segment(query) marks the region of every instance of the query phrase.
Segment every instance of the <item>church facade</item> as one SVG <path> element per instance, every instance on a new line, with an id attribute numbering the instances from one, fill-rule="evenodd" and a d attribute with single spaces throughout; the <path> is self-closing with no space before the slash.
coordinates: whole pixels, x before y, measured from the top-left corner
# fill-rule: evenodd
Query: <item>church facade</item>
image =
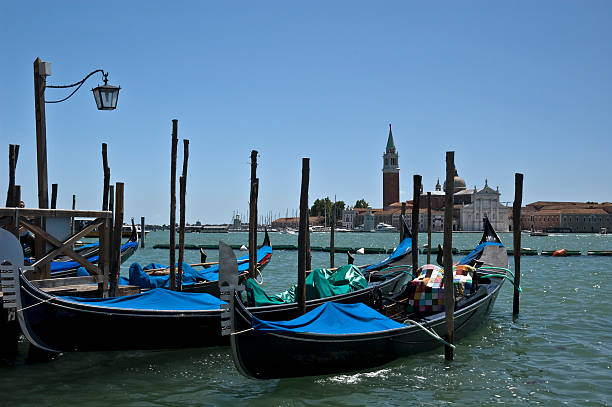
<path id="1" fill-rule="evenodd" d="M 499 199 L 500 195 L 499 190 L 495 190 L 488 186 L 488 181 L 485 179 L 485 186 L 479 190 L 475 188 L 471 198 L 471 203 L 463 205 L 460 210 L 460 226 L 463 231 L 479 231 L 483 230 L 483 217 L 487 217 L 496 231 L 501 232 L 509 231 L 510 227 L 509 214 L 510 208 L 500 203 Z"/>

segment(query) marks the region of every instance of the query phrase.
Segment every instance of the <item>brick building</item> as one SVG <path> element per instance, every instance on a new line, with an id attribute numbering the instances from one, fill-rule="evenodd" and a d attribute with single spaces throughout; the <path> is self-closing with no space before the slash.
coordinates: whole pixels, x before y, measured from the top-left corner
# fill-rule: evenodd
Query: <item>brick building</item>
<path id="1" fill-rule="evenodd" d="M 539 201 L 526 205 L 521 212 L 521 230 L 541 230 L 551 232 L 598 233 L 602 227 L 612 231 L 612 203 L 606 202 L 600 204 L 596 203 Z"/>

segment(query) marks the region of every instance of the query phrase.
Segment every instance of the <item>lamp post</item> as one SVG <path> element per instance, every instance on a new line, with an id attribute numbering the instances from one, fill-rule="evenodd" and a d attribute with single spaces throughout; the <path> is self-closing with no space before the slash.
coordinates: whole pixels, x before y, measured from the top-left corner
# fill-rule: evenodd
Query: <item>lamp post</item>
<path id="1" fill-rule="evenodd" d="M 70 98 L 83 84 L 89 77 L 98 72 L 102 73 L 105 84 L 92 89 L 98 110 L 114 110 L 116 107 L 120 87 L 111 86 L 107 84 L 107 78 L 108 74 L 99 69 L 90 73 L 81 80 L 75 83 L 69 85 L 55 86 L 46 84 L 46 77 L 51 75 L 51 64 L 40 60 L 40 58 L 36 58 L 33 64 L 34 76 L 35 108 L 38 186 L 38 200 L 39 208 L 47 210 L 49 206 L 48 197 L 47 159 L 45 103 L 60 103 Z M 72 88 L 77 87 L 68 96 L 60 100 L 48 101 L 45 100 L 45 92 L 46 88 Z M 45 245 L 43 239 L 37 239 L 36 248 L 36 257 L 39 258 L 44 255 L 45 249 Z M 45 229 L 44 219 L 41 219 L 41 226 Z"/>
<path id="2" fill-rule="evenodd" d="M 108 85 L 108 74 L 100 69 L 94 71 L 90 73 L 81 80 L 69 85 L 46 85 L 46 77 L 51 75 L 51 63 L 42 61 L 38 57 L 34 62 L 35 115 L 36 119 L 37 158 L 38 170 L 38 190 L 39 208 L 48 208 L 47 158 L 46 139 L 46 132 L 45 103 L 60 103 L 70 98 L 83 84 L 89 77 L 99 72 L 103 74 L 104 85 L 100 85 L 92 90 L 98 110 L 114 110 L 117 104 L 120 87 Z M 49 101 L 45 100 L 45 92 L 46 88 L 72 88 L 77 87 L 66 97 L 59 100 Z"/>

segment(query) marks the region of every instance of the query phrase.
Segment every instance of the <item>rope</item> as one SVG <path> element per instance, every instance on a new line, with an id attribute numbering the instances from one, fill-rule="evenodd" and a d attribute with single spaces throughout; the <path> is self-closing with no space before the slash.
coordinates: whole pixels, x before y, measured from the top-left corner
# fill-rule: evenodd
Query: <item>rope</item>
<path id="1" fill-rule="evenodd" d="M 236 332 L 232 332 L 231 335 L 237 335 L 248 332 L 254 330 L 254 328 L 250 327 L 252 328 L 248 328 L 244 330 Z"/>
<path id="2" fill-rule="evenodd" d="M 35 304 L 30 305 L 26 307 L 19 309 L 17 309 L 17 312 L 21 312 L 33 307 L 49 302 L 52 298 L 48 298 L 50 299 L 43 300 Z"/>
<path id="3" fill-rule="evenodd" d="M 479 269 L 486 269 L 497 270 L 501 270 L 506 272 L 510 274 L 513 278 L 515 277 L 513 272 L 510 270 L 506 268 L 490 266 L 483 266 L 478 268 Z"/>
<path id="4" fill-rule="evenodd" d="M 433 329 L 431 330 L 428 329 L 419 323 L 415 321 L 410 319 L 407 319 L 403 322 L 409 322 L 425 331 L 427 333 L 434 338 L 442 343 L 447 346 L 449 346 L 454 349 L 456 348 L 455 345 L 449 343 L 439 336 Z"/>
<path id="5" fill-rule="evenodd" d="M 507 275 L 503 274 L 490 274 L 486 275 L 480 277 L 482 278 L 495 277 L 505 278 L 511 282 L 516 289 L 520 292 L 522 292 L 522 291 L 521 287 L 516 285 L 513 280 L 508 277 Z"/>
<path id="6" fill-rule="evenodd" d="M 254 280 L 259 286 L 263 285 L 263 276 L 259 267 L 255 267 L 256 273 L 260 275 L 261 281 L 257 281 L 257 278 L 254 279 Z"/>
<path id="7" fill-rule="evenodd" d="M 401 265 L 399 266 L 390 266 L 378 271 L 370 273 L 371 274 L 372 274 L 395 268 L 405 268 L 410 266 L 405 265 Z M 401 270 L 401 272 L 407 273 L 411 275 L 414 279 L 415 278 L 414 274 L 407 270 Z M 391 275 L 394 273 L 386 273 L 388 274 L 384 274 L 380 277 L 385 277 L 389 275 Z"/>

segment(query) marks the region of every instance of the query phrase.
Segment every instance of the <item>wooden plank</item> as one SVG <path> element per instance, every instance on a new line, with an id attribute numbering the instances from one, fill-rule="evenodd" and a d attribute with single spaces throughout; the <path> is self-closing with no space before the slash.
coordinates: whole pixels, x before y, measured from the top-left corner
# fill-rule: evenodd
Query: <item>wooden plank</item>
<path id="1" fill-rule="evenodd" d="M 73 259 L 88 270 L 92 274 L 102 274 L 99 268 L 91 263 L 84 257 L 74 252 L 71 248 L 67 248 L 63 253 Z M 47 241 L 57 247 L 59 247 L 63 244 L 57 239 L 43 230 L 39 227 L 25 222 L 21 222 L 21 225 L 36 235 Z"/>
<path id="2" fill-rule="evenodd" d="M 73 217 L 96 218 L 110 218 L 113 214 L 109 211 L 70 210 L 58 209 L 21 208 L 14 208 L 0 207 L 0 217 L 8 216 L 15 217 L 18 210 L 19 216 L 30 217 L 51 217 L 68 218 Z"/>
<path id="3" fill-rule="evenodd" d="M 42 258 L 36 261 L 32 266 L 35 267 L 39 266 L 48 262 L 63 252 L 68 249 L 72 250 L 72 245 L 81 238 L 97 227 L 101 225 L 105 220 L 98 218 L 85 228 L 62 243 L 62 245 L 56 249 L 50 252 Z M 20 220 L 21 223 L 26 223 L 24 220 Z"/>
<path id="4" fill-rule="evenodd" d="M 33 280 L 30 282 L 39 288 L 45 288 L 62 287 L 74 285 L 97 283 L 103 283 L 107 281 L 106 276 L 83 276 L 73 277 L 57 278 L 38 280 Z"/>

